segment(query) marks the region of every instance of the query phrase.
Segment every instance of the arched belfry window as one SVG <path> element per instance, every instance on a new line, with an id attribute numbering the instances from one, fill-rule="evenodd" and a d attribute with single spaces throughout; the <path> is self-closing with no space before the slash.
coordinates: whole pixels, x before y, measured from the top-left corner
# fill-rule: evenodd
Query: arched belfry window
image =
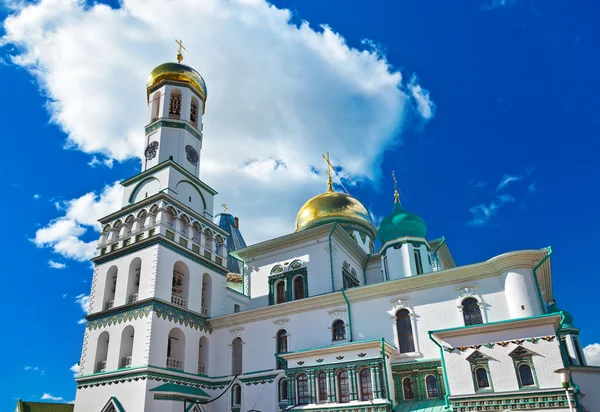
<path id="1" fill-rule="evenodd" d="M 151 105 L 151 121 L 153 121 L 157 120 L 160 116 L 160 103 L 161 95 L 160 91 L 158 91 L 153 95 Z"/>
<path id="2" fill-rule="evenodd" d="M 479 302 L 474 298 L 468 298 L 463 300 L 462 304 L 463 308 L 462 308 L 465 325 L 471 325 L 482 324 L 483 320 L 480 307 L 479 306 Z"/>
<path id="3" fill-rule="evenodd" d="M 411 320 L 410 313 L 407 309 L 400 309 L 396 314 L 396 320 L 398 340 L 399 349 L 400 353 L 406 353 L 415 352 L 415 348 L 414 339 Z"/>
<path id="4" fill-rule="evenodd" d="M 332 325 L 332 340 L 335 341 L 345 340 L 346 338 L 345 324 L 342 320 L 338 319 L 338 320 L 334 321 Z"/>
<path id="5" fill-rule="evenodd" d="M 174 119 L 180 119 L 181 113 L 182 96 L 181 91 L 177 89 L 173 89 L 170 94 L 169 109 L 169 118 Z"/>
<path id="6" fill-rule="evenodd" d="M 286 296 L 285 281 L 281 280 L 276 283 L 275 287 L 276 291 L 276 303 L 284 303 L 286 300 Z"/>
<path id="7" fill-rule="evenodd" d="M 294 290 L 294 299 L 296 300 L 305 298 L 304 287 L 304 277 L 302 276 L 298 276 L 293 280 Z"/>
<path id="8" fill-rule="evenodd" d="M 373 400 L 373 392 L 371 374 L 371 370 L 368 368 L 364 368 L 359 371 L 360 387 L 360 400 L 364 401 Z"/>
<path id="9" fill-rule="evenodd" d="M 276 352 L 279 354 L 284 353 L 288 351 L 287 331 L 283 329 L 277 332 L 276 339 Z M 283 369 L 283 362 L 279 360 L 277 360 L 277 369 Z"/>
<path id="10" fill-rule="evenodd" d="M 238 375 L 242 374 L 242 343 L 243 345 L 242 338 L 238 337 L 233 340 L 232 345 L 232 375 Z"/>
<path id="11" fill-rule="evenodd" d="M 193 97 L 191 102 L 190 113 L 190 121 L 196 128 L 198 125 L 198 109 L 199 105 L 198 100 L 194 97 Z"/>

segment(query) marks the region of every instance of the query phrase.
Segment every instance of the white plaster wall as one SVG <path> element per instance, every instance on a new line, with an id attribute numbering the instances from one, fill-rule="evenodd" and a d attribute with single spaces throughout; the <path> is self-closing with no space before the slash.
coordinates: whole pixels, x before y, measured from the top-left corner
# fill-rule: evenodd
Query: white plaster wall
<path id="1" fill-rule="evenodd" d="M 507 303 L 510 313 L 511 318 L 519 318 L 537 315 L 543 313 L 543 310 L 537 292 L 533 277 L 533 271 L 526 269 L 506 271 L 503 275 L 505 282 L 505 291 Z"/>
<path id="2" fill-rule="evenodd" d="M 156 177 L 152 177 L 142 181 L 135 189 L 135 194 L 132 203 L 136 203 L 145 199 L 155 194 L 159 193 L 162 187 L 160 181 Z"/>
<path id="3" fill-rule="evenodd" d="M 75 403 L 74 412 L 99 412 L 112 397 L 116 397 L 127 412 L 134 412 L 163 411 L 166 409 L 153 409 L 147 403 L 147 392 L 148 384 L 146 380 L 135 381 L 116 384 L 77 389 Z"/>
<path id="4" fill-rule="evenodd" d="M 572 379 L 574 383 L 580 387 L 581 395 L 579 399 L 582 405 L 589 411 L 596 411 L 600 403 L 600 391 L 597 389 L 600 388 L 600 367 L 577 367 L 572 369 Z"/>
<path id="5" fill-rule="evenodd" d="M 412 245 L 405 243 L 398 249 L 394 249 L 394 247 L 388 247 L 384 253 L 387 257 L 389 273 L 388 274 L 390 280 L 394 280 L 409 276 L 413 273 L 412 263 Z"/>
<path id="6" fill-rule="evenodd" d="M 127 186 L 123 186 L 123 198 L 122 207 L 128 206 L 128 205 L 144 199 L 146 190 L 139 190 L 140 186 L 144 184 L 148 180 L 144 179 L 144 180 L 135 182 Z M 166 189 L 168 187 L 169 179 L 169 168 L 164 168 L 152 174 L 151 178 L 156 178 L 160 184 L 160 190 Z M 142 194 L 137 194 L 135 197 L 135 201 L 130 202 L 131 195 L 138 190 Z M 147 138 L 147 142 L 151 141 L 156 138 L 156 132 Z M 148 197 L 152 196 L 152 195 L 158 193 L 156 192 L 151 193 L 148 188 Z M 146 168 L 142 169 L 145 170 Z"/>
<path id="7" fill-rule="evenodd" d="M 383 282 L 384 278 L 383 271 L 382 273 L 383 267 L 383 259 L 378 259 L 373 262 L 369 262 L 366 268 L 366 276 L 368 285 Z"/>
<path id="8" fill-rule="evenodd" d="M 179 193 L 178 186 L 182 181 L 189 181 L 187 177 L 177 170 L 168 167 L 169 172 L 168 179 L 168 185 L 169 189 L 168 193 L 183 204 L 186 205 L 194 210 L 199 214 L 208 218 L 212 221 L 214 210 L 214 195 L 211 194 L 199 185 L 194 184 L 196 190 L 194 194 L 194 189 L 184 188 L 182 194 Z M 197 204 L 205 204 L 205 208 L 195 209 L 189 201 L 189 196 L 191 195 L 193 200 L 198 197 L 198 192 L 201 195 L 203 202 Z M 196 173 L 195 176 L 199 176 Z"/>

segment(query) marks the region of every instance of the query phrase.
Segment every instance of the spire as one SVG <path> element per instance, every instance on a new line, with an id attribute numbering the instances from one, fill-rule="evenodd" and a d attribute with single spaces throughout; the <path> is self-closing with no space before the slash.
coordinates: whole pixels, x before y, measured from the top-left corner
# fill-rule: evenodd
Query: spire
<path id="1" fill-rule="evenodd" d="M 183 59 L 183 56 L 182 51 L 187 49 L 183 46 L 182 40 L 177 40 L 177 39 L 175 40 L 179 47 L 178 50 L 177 55 L 176 57 L 178 62 L 181 63 Z"/>
<path id="2" fill-rule="evenodd" d="M 394 194 L 395 202 L 393 203 L 400 203 L 399 194 L 397 187 L 397 181 L 395 175 L 395 171 L 392 171 L 392 175 L 394 184 Z"/>
<path id="3" fill-rule="evenodd" d="M 327 165 L 327 171 L 328 179 L 327 188 L 327 192 L 333 192 L 332 174 L 331 173 L 333 167 L 330 162 L 329 157 L 329 152 L 327 152 L 326 155 L 322 155 L 322 156 L 325 161 Z"/>

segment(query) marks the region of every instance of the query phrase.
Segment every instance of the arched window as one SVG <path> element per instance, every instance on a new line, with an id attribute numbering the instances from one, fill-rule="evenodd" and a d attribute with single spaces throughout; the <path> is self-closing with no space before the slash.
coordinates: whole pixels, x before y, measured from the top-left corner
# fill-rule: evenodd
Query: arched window
<path id="1" fill-rule="evenodd" d="M 483 322 L 482 316 L 478 301 L 474 298 L 467 298 L 462 302 L 463 310 L 463 314 L 465 325 L 471 325 L 482 324 Z"/>
<path id="2" fill-rule="evenodd" d="M 160 117 L 160 103 L 161 95 L 160 90 L 153 95 L 153 96 L 151 104 L 151 122 L 155 121 L 156 120 Z"/>
<path id="3" fill-rule="evenodd" d="M 371 377 L 371 370 L 368 368 L 364 368 L 359 371 L 360 387 L 360 400 L 365 401 L 372 400 L 373 398 L 372 382 Z"/>
<path id="4" fill-rule="evenodd" d="M 140 280 L 141 270 L 141 258 L 137 257 L 130 262 L 127 290 L 127 303 L 132 303 L 138 301 L 138 296 Z"/>
<path id="5" fill-rule="evenodd" d="M 242 360 L 243 362 L 242 355 L 242 340 L 240 337 L 236 337 L 232 343 L 232 375 L 238 375 L 242 374 Z"/>
<path id="6" fill-rule="evenodd" d="M 202 336 L 199 341 L 198 369 L 198 374 L 206 375 L 207 373 L 209 359 L 209 343 L 208 339 L 204 336 Z"/>
<path id="7" fill-rule="evenodd" d="M 338 319 L 339 320 L 334 321 L 332 325 L 332 340 L 334 341 L 345 340 L 346 338 L 346 334 L 344 322 L 342 320 Z"/>
<path id="8" fill-rule="evenodd" d="M 521 382 L 521 386 L 530 386 L 535 385 L 535 381 L 534 380 L 532 371 L 529 365 L 524 363 L 525 364 L 521 364 L 518 368 L 519 378 Z"/>
<path id="9" fill-rule="evenodd" d="M 106 365 L 110 336 L 108 332 L 104 331 L 99 335 L 97 343 L 95 364 L 96 364 L 95 368 L 95 372 L 104 372 L 106 369 Z"/>
<path id="10" fill-rule="evenodd" d="M 296 300 L 305 298 L 304 289 L 304 280 L 303 276 L 298 276 L 293 280 L 294 290 L 294 299 Z"/>
<path id="11" fill-rule="evenodd" d="M 210 258 L 211 258 L 213 245 L 214 243 L 213 234 L 210 230 L 206 229 L 205 228 L 204 235 L 204 253 L 205 257 Z"/>
<path id="12" fill-rule="evenodd" d="M 428 375 L 425 380 L 426 380 L 427 396 L 429 398 L 437 398 L 439 397 L 439 393 L 437 379 L 434 375 Z"/>
<path id="13" fill-rule="evenodd" d="M 235 384 L 232 388 L 232 406 L 241 406 L 241 385 L 237 384 Z"/>
<path id="14" fill-rule="evenodd" d="M 202 285 L 201 308 L 201 313 L 206 316 L 210 316 L 211 301 L 212 287 L 212 278 L 208 273 L 204 273 L 202 279 Z"/>
<path id="15" fill-rule="evenodd" d="M 191 105 L 190 110 L 190 121 L 196 128 L 198 125 L 198 105 L 199 107 L 198 100 L 194 97 L 192 97 Z"/>
<path id="16" fill-rule="evenodd" d="M 105 284 L 104 299 L 104 310 L 110 309 L 114 306 L 114 302 L 116 287 L 118 271 L 117 266 L 111 266 L 107 272 Z"/>
<path id="17" fill-rule="evenodd" d="M 348 370 L 342 370 L 337 373 L 338 389 L 338 403 L 346 403 L 350 401 L 349 379 Z"/>
<path id="18" fill-rule="evenodd" d="M 279 353 L 284 353 L 288 351 L 287 336 L 287 331 L 283 329 L 277 332 L 276 339 L 276 353 L 281 354 Z M 277 369 L 283 369 L 283 362 L 279 360 L 277 360 Z"/>
<path id="19" fill-rule="evenodd" d="M 189 269 L 187 265 L 181 261 L 179 261 L 174 264 L 173 270 L 172 287 L 172 292 L 171 303 L 183 307 L 187 307 L 189 277 Z"/>
<path id="20" fill-rule="evenodd" d="M 275 287 L 276 291 L 276 303 L 284 303 L 286 300 L 285 282 L 284 280 L 280 280 L 276 283 Z"/>
<path id="21" fill-rule="evenodd" d="M 170 332 L 168 337 L 167 348 L 167 356 L 166 367 L 171 369 L 184 370 L 185 345 L 185 335 L 182 330 L 177 328 L 173 328 Z"/>
<path id="22" fill-rule="evenodd" d="M 177 89 L 173 89 L 170 94 L 169 113 L 169 118 L 174 119 L 180 119 L 181 114 L 181 110 L 182 96 L 181 91 Z"/>
<path id="23" fill-rule="evenodd" d="M 403 386 L 404 399 L 406 400 L 410 400 L 415 399 L 414 384 L 413 379 L 409 377 L 405 377 L 402 382 Z"/>
<path id="24" fill-rule="evenodd" d="M 302 373 L 296 377 L 297 385 L 298 404 L 301 405 L 310 404 L 309 387 L 308 378 L 306 374 Z"/>
<path id="25" fill-rule="evenodd" d="M 411 320 L 409 311 L 406 309 L 401 309 L 396 314 L 396 320 L 398 339 L 400 353 L 407 353 L 414 352 L 415 350 L 413 333 Z"/>
<path id="26" fill-rule="evenodd" d="M 287 401 L 288 396 L 287 395 L 287 379 L 283 378 L 279 381 L 279 394 L 278 398 L 279 402 L 282 402 Z"/>
<path id="27" fill-rule="evenodd" d="M 134 329 L 132 325 L 127 325 L 123 330 L 121 336 L 120 350 L 119 357 L 120 361 L 119 368 L 127 368 L 131 367 L 132 363 L 132 354 L 134 339 Z"/>
<path id="28" fill-rule="evenodd" d="M 317 387 L 318 397 L 317 402 L 320 403 L 325 403 L 328 401 L 327 396 L 328 396 L 327 389 L 327 382 L 326 373 L 322 371 L 318 372 L 316 376 L 317 380 Z"/>
<path id="29" fill-rule="evenodd" d="M 478 367 L 480 368 L 475 369 L 475 375 L 477 386 L 479 389 L 483 389 L 491 387 L 490 386 L 489 381 L 486 369 L 482 367 Z"/>

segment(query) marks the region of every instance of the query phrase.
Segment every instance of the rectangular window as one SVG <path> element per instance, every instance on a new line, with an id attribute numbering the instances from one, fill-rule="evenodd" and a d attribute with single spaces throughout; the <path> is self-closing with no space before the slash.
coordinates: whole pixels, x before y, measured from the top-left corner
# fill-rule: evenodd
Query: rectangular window
<path id="1" fill-rule="evenodd" d="M 240 312 L 240 305 L 236 304 L 234 304 L 234 313 L 236 313 Z"/>
<path id="2" fill-rule="evenodd" d="M 384 256 L 384 280 L 388 280 L 390 279 L 389 272 L 387 256 Z"/>
<path id="3" fill-rule="evenodd" d="M 584 365 L 584 356 L 582 352 L 581 345 L 579 340 L 577 337 L 573 337 L 573 341 L 578 360 L 579 364 L 580 365 Z"/>
<path id="4" fill-rule="evenodd" d="M 414 251 L 414 256 L 416 267 L 416 271 L 418 275 L 423 273 L 423 269 L 422 264 L 420 251 L 419 250 L 415 248 Z"/>

